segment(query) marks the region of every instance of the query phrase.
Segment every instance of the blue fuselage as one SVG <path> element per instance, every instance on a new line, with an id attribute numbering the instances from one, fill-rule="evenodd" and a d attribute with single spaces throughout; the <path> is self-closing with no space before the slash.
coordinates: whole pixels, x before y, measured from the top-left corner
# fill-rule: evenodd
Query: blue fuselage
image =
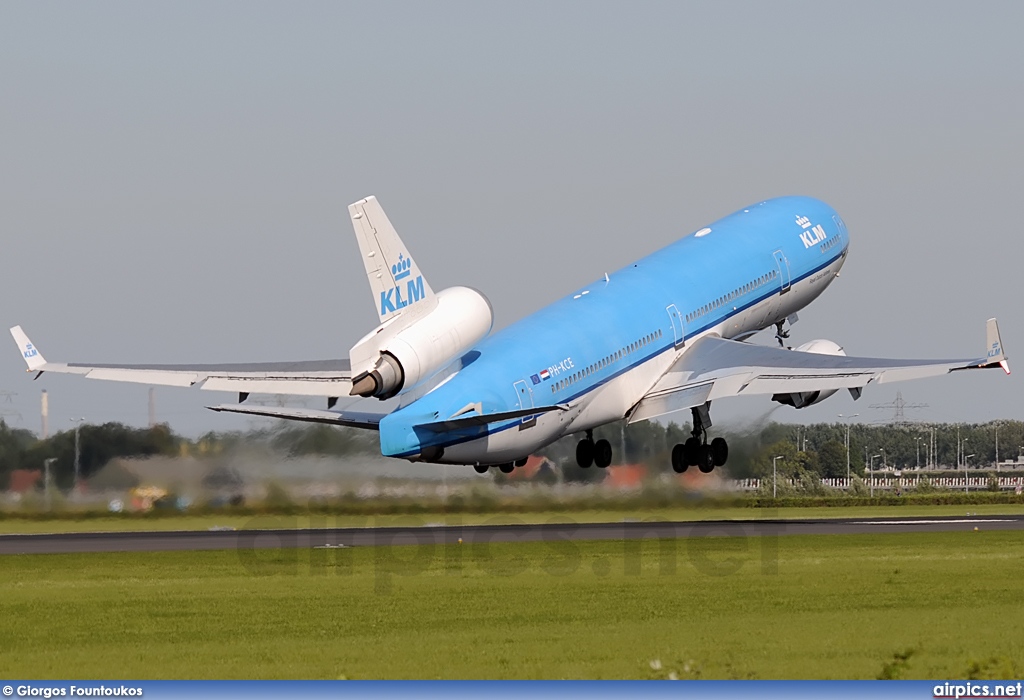
<path id="1" fill-rule="evenodd" d="M 842 264 L 849 244 L 847 229 L 832 207 L 808 197 L 784 197 L 751 205 L 574 292 L 482 341 L 466 358 L 462 370 L 424 396 L 386 416 L 379 425 L 383 455 L 416 458 L 427 447 L 450 449 L 457 445 L 478 444 L 478 454 L 464 451 L 458 463 L 491 463 L 488 445 L 504 445 L 494 459 L 508 458 L 510 439 L 496 440 L 497 434 L 515 430 L 524 455 L 564 435 L 591 426 L 569 423 L 531 435 L 519 419 L 443 433 L 430 432 L 414 426 L 445 420 L 475 403 L 486 414 L 529 408 L 585 402 L 615 381 L 636 373 L 638 387 L 648 380 L 643 367 L 679 356 L 691 339 L 709 333 L 741 338 L 779 321 L 820 294 Z M 619 419 L 629 408 L 627 399 Z"/>

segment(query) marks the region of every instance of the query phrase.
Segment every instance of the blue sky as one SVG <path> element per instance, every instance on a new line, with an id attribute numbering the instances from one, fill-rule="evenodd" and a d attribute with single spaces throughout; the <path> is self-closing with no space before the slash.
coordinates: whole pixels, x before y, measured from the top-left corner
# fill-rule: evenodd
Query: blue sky
<path id="1" fill-rule="evenodd" d="M 1011 362 L 1024 343 L 1024 314 L 1017 303 L 1024 151 L 1023 5 L 1019 2 L 819 3 L 815 2 L 515 3 L 130 3 L 4 3 L 0 9 L 0 233 L 5 267 L 0 288 L 0 316 L 8 326 L 21 323 L 50 360 L 184 362 L 339 357 L 376 321 L 344 207 L 367 194 L 377 195 L 435 289 L 465 283 L 488 294 L 500 326 L 743 205 L 784 193 L 817 196 L 833 205 L 850 225 L 852 253 L 840 279 L 802 315 L 793 339 L 833 338 L 851 354 L 914 357 L 972 355 L 983 349 L 985 318 L 998 315 Z M 776 411 L 774 419 L 815 422 L 854 412 L 878 421 L 887 414 L 866 407 L 895 397 L 929 405 L 916 418 L 946 421 L 1023 417 L 1017 375 L 970 374 L 870 389 L 857 405 L 844 394 L 806 411 Z M 146 389 L 52 376 L 30 383 L 12 341 L 0 358 L 0 388 L 18 394 L 0 409 L 21 412 L 23 426 L 37 429 L 39 389 L 49 389 L 53 427 L 67 427 L 72 416 L 146 424 Z M 208 392 L 158 389 L 157 416 L 188 434 L 248 425 L 200 408 L 228 397 Z M 748 420 L 770 409 L 764 399 L 722 402 L 715 420 Z"/>

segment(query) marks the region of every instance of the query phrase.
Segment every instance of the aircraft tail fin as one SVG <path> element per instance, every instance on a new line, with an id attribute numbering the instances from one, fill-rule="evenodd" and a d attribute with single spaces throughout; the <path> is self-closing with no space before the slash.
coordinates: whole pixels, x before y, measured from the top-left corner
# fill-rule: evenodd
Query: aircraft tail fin
<path id="1" fill-rule="evenodd" d="M 434 293 L 375 197 L 371 196 L 352 204 L 348 208 L 381 323 L 396 315 L 411 305 L 434 299 Z"/>

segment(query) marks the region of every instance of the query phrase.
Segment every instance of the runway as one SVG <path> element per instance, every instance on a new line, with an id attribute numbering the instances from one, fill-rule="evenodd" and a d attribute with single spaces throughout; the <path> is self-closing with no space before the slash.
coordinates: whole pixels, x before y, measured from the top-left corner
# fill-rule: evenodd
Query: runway
<path id="1" fill-rule="evenodd" d="M 352 546 L 440 545 L 462 541 L 466 544 L 486 543 L 574 540 L 620 540 L 650 538 L 753 537 L 799 535 L 929 532 L 1024 529 L 1024 516 L 994 516 L 952 517 L 885 518 L 840 518 L 834 519 L 670 522 L 654 520 L 628 520 L 606 523 L 575 523 L 568 517 L 559 517 L 542 524 L 488 525 L 429 525 L 425 526 L 298 529 L 267 529 L 0 535 L 0 554 L 25 554 L 91 552 L 136 552 L 306 548 Z"/>

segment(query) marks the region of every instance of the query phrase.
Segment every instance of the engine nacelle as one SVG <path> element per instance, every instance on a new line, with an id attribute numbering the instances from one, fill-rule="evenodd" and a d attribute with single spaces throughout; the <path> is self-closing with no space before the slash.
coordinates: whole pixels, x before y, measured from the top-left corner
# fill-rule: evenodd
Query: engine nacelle
<path id="1" fill-rule="evenodd" d="M 406 313 L 389 320 L 360 340 L 349 352 L 354 376 L 351 395 L 387 399 L 427 379 L 469 350 L 490 332 L 493 324 L 493 313 L 489 301 L 478 291 L 465 287 L 452 287 L 436 294 L 436 303 L 428 310 L 417 309 L 415 305 Z"/>
<path id="2" fill-rule="evenodd" d="M 789 405 L 799 409 L 821 402 L 834 394 L 837 390 L 827 390 L 823 391 L 815 391 L 772 395 L 772 400 L 784 405 Z M 817 339 L 808 342 L 794 349 L 795 352 L 806 352 L 820 354 L 846 356 L 843 348 L 833 341 L 825 339 Z"/>

